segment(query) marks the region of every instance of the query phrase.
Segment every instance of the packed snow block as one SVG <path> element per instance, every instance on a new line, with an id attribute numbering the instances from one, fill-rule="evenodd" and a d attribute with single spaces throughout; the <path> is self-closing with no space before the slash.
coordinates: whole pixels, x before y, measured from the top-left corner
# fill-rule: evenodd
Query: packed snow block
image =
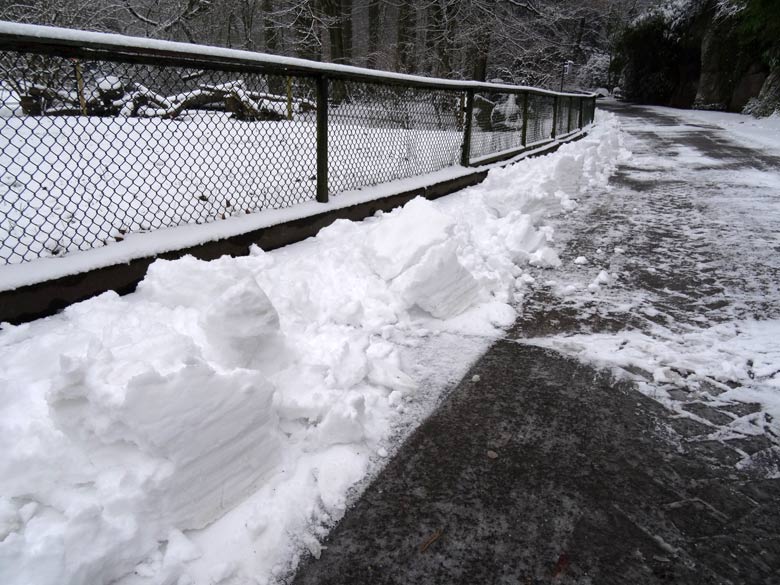
<path id="1" fill-rule="evenodd" d="M 454 225 L 454 220 L 437 209 L 436 205 L 429 200 L 417 197 L 403 207 L 385 216 L 370 232 L 365 250 L 369 265 L 382 279 L 391 280 L 412 265 L 419 261 L 430 247 L 448 239 Z"/>
<path id="2" fill-rule="evenodd" d="M 602 285 L 606 285 L 610 284 L 611 280 L 609 273 L 605 270 L 601 270 L 594 280 L 588 285 L 588 289 L 592 291 L 598 291 Z"/>
<path id="3" fill-rule="evenodd" d="M 536 229 L 531 216 L 518 212 L 512 212 L 501 220 L 497 231 L 506 249 L 510 254 L 513 262 L 518 263 L 529 260 L 531 254 L 547 244 L 548 240 L 548 233 L 543 230 Z"/>
<path id="4" fill-rule="evenodd" d="M 210 305 L 217 298 L 237 279 L 246 277 L 246 273 L 235 263 L 221 259 L 209 262 L 188 255 L 176 260 L 157 260 L 149 266 L 146 276 L 139 284 L 137 290 L 140 295 L 168 307 L 201 307 Z"/>
<path id="5" fill-rule="evenodd" d="M 382 340 L 376 340 L 371 343 L 366 352 L 369 363 L 368 380 L 372 383 L 386 388 L 392 391 L 407 393 L 411 392 L 417 388 L 416 382 L 403 371 L 398 352 L 394 345 Z"/>
<path id="6" fill-rule="evenodd" d="M 132 439 L 138 441 L 147 453 L 164 457 L 174 464 L 171 475 L 160 483 L 161 507 L 168 524 L 180 529 L 201 528 L 211 523 L 255 490 L 278 464 L 281 447 L 276 415 L 272 407 L 273 385 L 255 375 L 250 378 L 215 373 L 207 364 L 194 364 L 175 374 L 163 377 L 151 374 L 134 379 L 129 386 L 122 419 L 130 431 Z"/>
<path id="7" fill-rule="evenodd" d="M 105 509 L 124 510 L 138 521 L 165 528 L 192 529 L 207 526 L 256 489 L 278 464 L 281 447 L 277 416 L 272 404 L 274 386 L 253 371 L 237 370 L 226 373 L 217 371 L 206 363 L 195 358 L 178 371 L 163 375 L 151 369 L 130 379 L 126 386 L 116 387 L 91 379 L 86 363 L 76 367 L 69 383 L 53 391 L 48 400 L 53 418 L 73 443 L 89 452 L 116 452 L 116 460 L 96 465 L 95 482 L 105 482 L 109 476 L 120 475 L 115 494 L 97 494 L 99 502 Z M 138 501 L 137 489 L 142 489 L 146 495 Z"/>
<path id="8" fill-rule="evenodd" d="M 401 274 L 392 282 L 392 288 L 398 292 L 409 307 L 416 305 L 436 318 L 445 319 L 456 316 L 479 301 L 480 287 L 472 275 L 458 260 L 454 243 L 448 242 L 429 248 L 419 262 Z"/>
<path id="9" fill-rule="evenodd" d="M 345 402 L 336 403 L 329 408 L 322 421 L 315 427 L 315 442 L 320 445 L 351 444 L 358 444 L 364 441 L 366 434 L 364 426 L 366 422 L 366 410 L 364 396 L 356 395 Z"/>
<path id="10" fill-rule="evenodd" d="M 280 332 L 279 317 L 270 300 L 254 279 L 249 277 L 234 285 L 218 296 L 206 311 L 200 322 L 210 346 L 206 352 L 228 367 L 254 367 L 267 375 L 280 369 L 287 361 L 284 336 Z"/>
<path id="11" fill-rule="evenodd" d="M 556 251 L 549 247 L 544 247 L 537 250 L 532 254 L 530 255 L 529 262 L 532 265 L 547 268 L 558 268 L 563 264 Z"/>
<path id="12" fill-rule="evenodd" d="M 582 177 L 585 160 L 585 156 L 581 153 L 575 154 L 569 152 L 560 154 L 555 165 L 553 179 L 560 184 L 568 185 L 570 183 L 577 183 Z"/>

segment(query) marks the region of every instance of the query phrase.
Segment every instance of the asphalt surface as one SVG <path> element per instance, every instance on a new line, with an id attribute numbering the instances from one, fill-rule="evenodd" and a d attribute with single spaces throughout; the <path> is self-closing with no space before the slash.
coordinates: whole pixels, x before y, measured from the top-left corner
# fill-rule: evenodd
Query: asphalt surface
<path id="1" fill-rule="evenodd" d="M 597 306 L 591 312 L 552 298 L 542 287 L 529 300 L 515 328 L 484 355 L 436 411 L 412 435 L 331 533 L 319 559 L 306 559 L 292 581 L 297 584 L 693 584 L 780 584 L 780 482 L 761 468 L 735 465 L 747 453 L 777 454 L 777 437 L 768 434 L 730 441 L 691 440 L 708 434 L 699 422 L 675 415 L 625 381 L 547 349 L 525 344 L 524 339 L 567 332 L 615 330 L 644 326 L 634 314 Z M 738 261 L 665 222 L 644 227 L 646 244 L 635 251 L 649 266 L 671 261 L 680 263 L 681 270 L 636 270 L 625 286 L 646 291 L 673 321 L 726 320 L 736 315 L 777 313 L 765 291 L 777 285 L 777 263 L 767 262 L 750 282 L 739 282 L 727 265 Z M 614 178 L 615 187 L 642 194 L 673 217 L 683 213 L 705 223 L 709 216 L 685 211 L 691 200 L 680 196 L 674 171 L 663 181 L 626 166 Z M 702 132 L 678 133 L 673 139 L 739 169 L 747 165 L 780 169 L 780 160 L 721 141 L 713 129 L 702 128 Z M 605 204 L 567 240 L 572 252 L 599 246 L 599 236 L 622 222 L 619 208 Z M 619 113 L 662 126 L 676 121 L 626 106 Z M 648 137 L 648 148 L 661 148 L 669 136 Z M 704 412 L 714 421 L 725 412 Z M 729 297 L 735 286 L 741 286 L 740 294 Z"/>

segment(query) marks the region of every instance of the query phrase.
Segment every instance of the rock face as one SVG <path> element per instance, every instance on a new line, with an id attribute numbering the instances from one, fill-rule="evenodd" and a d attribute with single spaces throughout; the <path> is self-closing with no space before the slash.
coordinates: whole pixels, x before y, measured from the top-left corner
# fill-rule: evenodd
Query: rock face
<path id="1" fill-rule="evenodd" d="M 764 85 L 769 79 L 764 66 L 759 63 L 753 63 L 739 80 L 732 94 L 729 109 L 733 111 L 740 111 L 747 107 L 749 102 L 759 95 Z M 775 72 L 775 79 L 779 75 Z"/>
<path id="2" fill-rule="evenodd" d="M 769 115 L 780 108 L 780 68 L 776 66 L 771 74 L 766 57 L 767 40 L 758 33 L 747 34 L 738 16 L 720 16 L 717 4 L 711 0 L 704 0 L 686 13 L 670 17 L 664 13 L 657 13 L 651 18 L 646 18 L 629 29 L 623 39 L 622 56 L 623 61 L 622 84 L 629 98 L 642 103 L 668 105 L 676 107 L 744 112 L 762 116 Z"/>
<path id="3" fill-rule="evenodd" d="M 730 100 L 731 89 L 735 84 L 735 70 L 739 57 L 734 50 L 735 42 L 727 27 L 722 24 L 716 26 L 710 18 L 710 25 L 707 29 L 701 41 L 701 70 L 696 97 L 693 106 L 699 109 L 726 110 Z"/>
<path id="4" fill-rule="evenodd" d="M 751 98 L 747 103 L 743 112 L 761 117 L 771 115 L 775 112 L 780 110 L 780 66 L 776 66 L 765 80 L 757 98 Z"/>
<path id="5" fill-rule="evenodd" d="M 715 17 L 709 12 L 701 41 L 701 73 L 699 79 L 697 92 L 693 107 L 701 109 L 741 111 L 749 99 L 758 95 L 767 76 L 767 71 L 760 61 L 760 49 L 752 44 L 741 41 L 737 32 L 737 23 L 732 19 L 723 19 Z"/>
<path id="6" fill-rule="evenodd" d="M 667 34 L 668 25 L 662 16 L 655 15 L 628 29 L 623 37 L 621 51 L 624 64 L 620 84 L 629 100 L 656 105 L 674 105 L 682 107 L 689 107 L 695 96 L 695 85 L 692 92 L 686 92 L 684 78 L 698 79 L 699 54 L 695 45 L 693 55 L 688 54 L 687 48 L 680 38 L 673 38 Z"/>

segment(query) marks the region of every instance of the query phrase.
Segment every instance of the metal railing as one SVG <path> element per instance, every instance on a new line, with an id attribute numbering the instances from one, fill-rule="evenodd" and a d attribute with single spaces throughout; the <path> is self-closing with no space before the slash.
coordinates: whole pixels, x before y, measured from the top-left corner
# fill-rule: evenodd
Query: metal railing
<path id="1" fill-rule="evenodd" d="M 416 77 L 210 47 L 0 22 L 0 264 L 13 264 L 98 247 L 136 233 L 185 224 L 199 224 L 313 200 L 327 202 L 330 195 L 461 165 L 475 165 L 505 158 L 583 128 L 594 120 L 594 96 L 557 93 L 532 88 Z"/>

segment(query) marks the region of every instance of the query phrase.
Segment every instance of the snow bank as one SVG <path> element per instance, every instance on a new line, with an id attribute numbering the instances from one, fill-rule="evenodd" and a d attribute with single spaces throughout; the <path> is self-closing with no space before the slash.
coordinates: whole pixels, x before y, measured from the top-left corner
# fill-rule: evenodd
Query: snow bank
<path id="1" fill-rule="evenodd" d="M 136 293 L 123 297 L 108 293 L 69 308 L 59 316 L 0 331 L 0 582 L 6 585 L 100 585 L 119 579 L 121 584 L 242 584 L 274 582 L 296 566 L 301 549 L 319 555 L 321 538 L 346 509 L 348 490 L 379 464 L 397 428 L 410 423 L 420 378 L 449 379 L 449 369 L 466 368 L 483 344 L 450 360 L 444 353 L 432 364 L 414 360 L 443 351 L 445 332 L 483 336 L 486 344 L 514 320 L 529 262 L 554 268 L 559 262 L 545 217 L 572 209 L 580 189 L 603 186 L 622 149 L 614 117 L 608 117 L 584 140 L 563 146 L 558 153 L 493 171 L 483 184 L 433 203 L 419 198 L 396 210 L 360 222 L 338 221 L 311 239 L 268 254 L 254 247 L 250 256 L 205 262 L 190 258 L 154 263 Z"/>

